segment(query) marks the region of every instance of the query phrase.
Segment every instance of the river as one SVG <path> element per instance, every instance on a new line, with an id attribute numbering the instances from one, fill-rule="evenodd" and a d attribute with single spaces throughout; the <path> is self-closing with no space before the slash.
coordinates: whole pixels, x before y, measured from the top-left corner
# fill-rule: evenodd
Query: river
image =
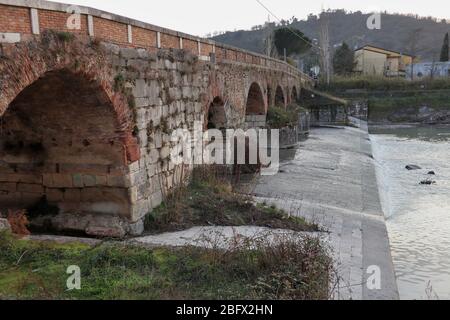
<path id="1" fill-rule="evenodd" d="M 450 299 L 450 127 L 412 127 L 392 129 L 374 130 L 371 135 L 374 157 L 377 164 L 377 176 L 382 204 L 386 217 L 392 253 L 401 299 Z M 411 171 L 406 170 L 406 165 L 418 165 L 423 169 Z M 431 179 L 437 183 L 431 185 L 420 185 L 420 181 Z M 428 175 L 429 171 L 434 171 L 436 175 Z"/>

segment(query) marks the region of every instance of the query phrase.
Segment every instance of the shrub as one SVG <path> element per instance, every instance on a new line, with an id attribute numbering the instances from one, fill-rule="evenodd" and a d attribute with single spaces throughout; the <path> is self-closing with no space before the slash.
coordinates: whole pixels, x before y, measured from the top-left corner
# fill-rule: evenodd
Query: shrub
<path id="1" fill-rule="evenodd" d="M 28 229 L 29 222 L 26 215 L 26 211 L 24 210 L 9 210 L 8 212 L 7 219 L 11 226 L 11 231 L 15 234 L 24 236 L 29 235 L 30 235 L 30 233 Z"/>
<path id="2" fill-rule="evenodd" d="M 296 125 L 298 123 L 298 119 L 299 113 L 303 111 L 301 107 L 295 104 L 290 104 L 286 109 L 282 107 L 275 106 L 269 107 L 267 118 L 267 124 L 270 128 L 274 128 L 278 129 L 284 127 Z"/>
<path id="3" fill-rule="evenodd" d="M 63 42 L 68 42 L 74 40 L 75 37 L 74 34 L 73 34 L 69 32 L 64 32 L 59 31 L 55 33 L 57 34 L 56 35 L 59 40 Z"/>

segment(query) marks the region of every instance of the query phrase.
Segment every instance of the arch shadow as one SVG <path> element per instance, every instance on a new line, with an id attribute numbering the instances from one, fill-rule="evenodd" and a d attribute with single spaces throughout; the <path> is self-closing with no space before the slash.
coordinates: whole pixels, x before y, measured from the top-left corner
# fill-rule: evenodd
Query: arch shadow
<path id="1" fill-rule="evenodd" d="M 286 106 L 286 102 L 284 93 L 282 87 L 279 85 L 278 85 L 276 90 L 275 97 L 275 106 L 283 108 L 287 107 Z"/>

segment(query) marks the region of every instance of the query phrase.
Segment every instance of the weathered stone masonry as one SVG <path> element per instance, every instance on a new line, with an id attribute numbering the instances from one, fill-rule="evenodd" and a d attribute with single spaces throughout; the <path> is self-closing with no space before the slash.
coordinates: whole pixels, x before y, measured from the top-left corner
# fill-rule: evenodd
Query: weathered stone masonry
<path id="1" fill-rule="evenodd" d="M 60 215 L 50 218 L 54 228 L 65 230 L 78 230 L 94 235 L 120 236 L 141 233 L 143 217 L 156 207 L 189 170 L 174 165 L 170 158 L 171 149 L 170 133 L 177 128 L 193 129 L 194 121 L 203 121 L 205 127 L 230 128 L 263 126 L 268 105 L 275 102 L 276 95 L 268 93 L 270 88 L 281 88 L 286 106 L 309 80 L 295 69 L 281 62 L 241 50 L 88 8 L 81 8 L 81 30 L 68 30 L 65 24 L 70 14 L 66 12 L 67 6 L 43 1 L 0 1 L 0 210 L 29 207 L 45 196 L 48 202 L 59 207 Z"/>

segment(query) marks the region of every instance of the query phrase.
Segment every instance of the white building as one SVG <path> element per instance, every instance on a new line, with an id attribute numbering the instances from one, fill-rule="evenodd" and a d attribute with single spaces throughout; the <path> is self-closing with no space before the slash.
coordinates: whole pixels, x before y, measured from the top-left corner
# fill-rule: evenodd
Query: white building
<path id="1" fill-rule="evenodd" d="M 418 63 L 408 66 L 406 71 L 406 75 L 407 79 L 412 80 L 419 80 L 425 78 L 441 78 L 450 77 L 450 62 L 426 62 L 422 63 Z"/>

